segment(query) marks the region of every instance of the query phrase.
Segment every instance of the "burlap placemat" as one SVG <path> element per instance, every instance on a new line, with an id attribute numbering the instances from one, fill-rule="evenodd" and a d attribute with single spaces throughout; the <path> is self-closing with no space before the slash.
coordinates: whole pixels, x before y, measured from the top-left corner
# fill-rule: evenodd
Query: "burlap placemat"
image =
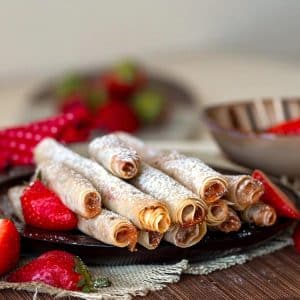
<path id="1" fill-rule="evenodd" d="M 228 268 L 237 264 L 242 264 L 256 257 L 268 254 L 293 244 L 290 233 L 286 233 L 260 246 L 236 255 L 228 255 L 220 258 L 198 263 L 189 264 L 187 260 L 183 260 L 175 264 L 149 265 L 108 266 L 90 266 L 91 272 L 96 276 L 105 276 L 111 279 L 112 283 L 111 287 L 104 288 L 95 293 L 88 294 L 79 292 L 73 292 L 55 288 L 42 284 L 30 283 L 22 284 L 0 281 L 0 289 L 13 288 L 11 289 L 31 291 L 36 295 L 39 293 L 46 293 L 58 297 L 69 296 L 73 296 L 85 299 L 120 299 L 125 300 L 130 299 L 134 296 L 144 296 L 150 291 L 160 290 L 170 283 L 178 282 L 182 274 L 205 275 L 214 271 Z M 21 264 L 26 262 L 22 260 Z"/>

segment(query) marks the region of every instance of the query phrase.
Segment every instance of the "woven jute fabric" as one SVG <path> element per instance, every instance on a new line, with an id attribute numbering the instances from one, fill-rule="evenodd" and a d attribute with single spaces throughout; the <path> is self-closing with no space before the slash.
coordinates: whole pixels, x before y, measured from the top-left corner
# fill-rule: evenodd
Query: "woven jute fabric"
<path id="1" fill-rule="evenodd" d="M 4 289 L 9 288 L 13 289 L 30 291 L 34 293 L 33 297 L 39 293 L 46 293 L 57 297 L 70 296 L 75 296 L 84 299 L 130 299 L 134 296 L 141 296 L 145 295 L 150 291 L 160 290 L 170 283 L 178 282 L 182 274 L 205 275 L 217 270 L 225 269 L 238 264 L 246 263 L 256 257 L 268 254 L 283 248 L 293 243 L 288 232 L 258 247 L 235 255 L 229 255 L 203 262 L 190 264 L 186 259 L 174 264 L 150 265 L 107 266 L 89 266 L 91 271 L 95 277 L 104 276 L 110 278 L 113 286 L 101 289 L 96 293 L 85 293 L 68 291 L 51 287 L 43 284 L 31 283 L 26 283 L 22 284 L 16 283 L 9 283 L 4 280 L 0 281 L 0 289 Z M 21 264 L 26 262 L 22 260 Z"/>

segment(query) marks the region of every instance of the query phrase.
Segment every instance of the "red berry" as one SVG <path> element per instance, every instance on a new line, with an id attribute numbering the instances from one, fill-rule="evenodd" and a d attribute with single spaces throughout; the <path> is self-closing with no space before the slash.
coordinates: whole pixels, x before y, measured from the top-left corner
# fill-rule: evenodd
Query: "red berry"
<path id="1" fill-rule="evenodd" d="M 79 128 L 77 129 L 73 127 L 68 127 L 59 135 L 61 136 L 57 139 L 60 141 L 66 143 L 72 143 L 84 141 L 88 139 L 90 132 L 89 130 L 85 128 L 79 129 Z"/>
<path id="2" fill-rule="evenodd" d="M 67 96 L 69 97 L 63 99 L 63 103 L 60 109 L 60 111 L 62 111 L 64 113 L 72 111 L 74 108 L 81 107 L 85 107 L 85 105 L 84 104 L 86 100 L 85 99 L 82 95 L 78 94 L 74 94 L 76 95 Z"/>
<path id="3" fill-rule="evenodd" d="M 68 290 L 79 290 L 87 292 L 94 291 L 94 284 L 91 275 L 86 267 L 79 257 L 77 257 L 67 252 L 55 250 L 47 252 L 25 265 L 9 276 L 7 280 L 10 282 L 42 282 L 52 286 Z M 107 286 L 111 283 L 106 279 L 103 279 L 103 283 L 102 287 Z"/>
<path id="4" fill-rule="evenodd" d="M 0 219 L 0 275 L 4 274 L 11 270 L 17 263 L 19 259 L 20 253 L 20 237 L 18 232 L 14 224 L 11 220 L 5 219 Z"/>
<path id="5" fill-rule="evenodd" d="M 130 106 L 126 103 L 120 101 L 112 100 L 99 109 L 95 119 L 95 127 L 98 127 L 108 131 L 120 131 L 135 132 L 139 127 L 139 123 L 138 119 L 136 115 Z"/>
<path id="6" fill-rule="evenodd" d="M 102 78 L 102 83 L 105 88 L 110 96 L 115 97 L 121 99 L 126 99 L 132 95 L 136 91 L 140 88 L 145 85 L 146 81 L 146 76 L 144 72 L 140 69 L 133 63 L 128 62 L 124 62 L 117 65 L 110 71 L 105 74 Z"/>
<path id="7" fill-rule="evenodd" d="M 268 133 L 270 133 L 282 135 L 299 135 L 300 133 L 300 119 L 295 119 L 287 121 L 276 125 L 268 129 L 267 130 Z"/>
<path id="8" fill-rule="evenodd" d="M 63 204 L 58 196 L 52 191 L 48 188 L 47 188 L 41 181 L 37 180 L 30 184 L 24 191 L 21 197 L 22 208 L 24 217 L 26 224 L 39 228 L 48 230 L 52 230 L 65 231 L 75 229 L 77 226 L 77 219 L 76 215 Z"/>
<path id="9" fill-rule="evenodd" d="M 300 224 L 298 224 L 295 229 L 294 231 L 293 238 L 294 242 L 294 246 L 296 250 L 296 251 L 300 253 Z"/>
<path id="10" fill-rule="evenodd" d="M 300 219 L 300 212 L 286 194 L 269 179 L 266 174 L 259 170 L 255 170 L 252 174 L 252 177 L 262 182 L 264 186 L 265 191 L 262 197 L 262 201 L 268 204 L 273 207 L 276 211 L 278 215 L 290 218 L 296 219 Z"/>

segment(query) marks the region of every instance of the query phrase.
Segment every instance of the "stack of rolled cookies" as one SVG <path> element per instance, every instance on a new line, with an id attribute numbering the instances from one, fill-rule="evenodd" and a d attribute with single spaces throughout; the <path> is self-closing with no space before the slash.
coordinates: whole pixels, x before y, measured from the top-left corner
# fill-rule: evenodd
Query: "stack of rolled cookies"
<path id="1" fill-rule="evenodd" d="M 89 158 L 82 157 L 50 138 L 46 138 L 38 144 L 34 151 L 34 158 L 42 181 L 59 196 L 64 204 L 78 215 L 78 229 L 83 232 L 105 243 L 120 247 L 127 247 L 133 251 L 138 243 L 149 249 L 155 249 L 163 239 L 181 248 L 193 246 L 202 240 L 208 229 L 226 232 L 239 231 L 242 221 L 262 226 L 272 225 L 276 220 L 276 214 L 273 208 L 259 201 L 263 191 L 262 184 L 246 175 L 234 176 L 225 176 L 212 169 L 199 159 L 185 156 L 175 151 L 163 152 L 147 146 L 140 140 L 128 134 L 120 132 L 94 139 L 89 145 Z M 9 190 L 9 198 L 17 216 L 23 221 L 22 209 L 20 200 L 24 187 L 18 186 Z"/>

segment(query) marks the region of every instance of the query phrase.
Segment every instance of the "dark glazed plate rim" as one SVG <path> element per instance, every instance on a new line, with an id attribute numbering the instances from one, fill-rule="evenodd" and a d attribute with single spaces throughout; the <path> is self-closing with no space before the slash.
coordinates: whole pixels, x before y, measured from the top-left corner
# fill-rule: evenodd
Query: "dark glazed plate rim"
<path id="1" fill-rule="evenodd" d="M 184 258 L 188 259 L 193 262 L 200 261 L 229 254 L 237 253 L 250 247 L 256 246 L 278 235 L 293 225 L 293 221 L 288 219 L 280 218 L 276 224 L 270 227 L 260 227 L 245 224 L 239 232 L 235 233 L 226 234 L 219 232 L 209 232 L 200 243 L 192 247 L 183 249 L 175 246 L 163 241 L 157 249 L 153 250 L 148 250 L 138 245 L 138 251 L 131 253 L 125 248 L 119 248 L 109 245 L 100 242 L 77 231 L 67 232 L 49 232 L 27 226 L 15 219 L 17 227 L 21 234 L 22 240 L 23 254 L 27 255 L 38 254 L 51 249 L 60 249 L 67 250 L 75 254 L 79 255 L 89 263 L 98 264 L 141 264 L 147 264 L 178 261 Z M 33 168 L 21 169 L 17 173 L 13 173 L 9 176 L 0 176 L 0 203 L 3 206 L 7 188 L 14 185 L 19 184 L 29 179 L 32 174 Z M 296 201 L 300 201 L 294 192 L 274 179 L 278 185 Z M 238 174 L 238 172 L 227 169 L 214 168 L 225 174 Z M 4 212 L 9 213 L 8 208 L 3 208 Z"/>

